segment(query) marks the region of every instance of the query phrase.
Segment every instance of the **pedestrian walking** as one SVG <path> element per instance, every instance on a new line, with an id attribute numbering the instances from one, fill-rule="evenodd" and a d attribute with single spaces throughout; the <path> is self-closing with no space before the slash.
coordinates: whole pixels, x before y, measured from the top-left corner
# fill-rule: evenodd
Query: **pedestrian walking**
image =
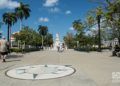
<path id="1" fill-rule="evenodd" d="M 0 41 L 0 48 L 1 60 L 2 58 L 3 62 L 6 62 L 6 60 L 5 60 L 8 53 L 8 45 L 9 45 L 5 38 L 6 37 L 2 37 L 2 39 Z"/>

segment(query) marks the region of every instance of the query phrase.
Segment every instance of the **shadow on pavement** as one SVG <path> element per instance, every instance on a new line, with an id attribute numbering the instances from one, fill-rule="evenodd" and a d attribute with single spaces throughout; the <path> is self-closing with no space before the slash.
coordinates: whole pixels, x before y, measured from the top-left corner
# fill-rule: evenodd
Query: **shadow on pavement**
<path id="1" fill-rule="evenodd" d="M 22 60 L 10 60 L 8 61 L 5 62 L 11 62 L 20 61 Z"/>
<path id="2" fill-rule="evenodd" d="M 24 56 L 22 55 L 9 55 L 5 58 L 7 59 L 16 58 L 20 58 Z"/>

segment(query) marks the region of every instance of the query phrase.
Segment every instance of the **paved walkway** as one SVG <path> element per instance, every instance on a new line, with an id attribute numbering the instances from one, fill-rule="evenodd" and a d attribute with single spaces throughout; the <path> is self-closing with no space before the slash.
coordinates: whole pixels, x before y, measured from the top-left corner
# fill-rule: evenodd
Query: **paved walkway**
<path id="1" fill-rule="evenodd" d="M 6 63 L 2 63 L 0 60 L 0 86 L 120 86 L 120 83 L 112 82 L 112 72 L 120 72 L 120 58 L 116 57 L 111 57 L 111 52 L 107 51 L 99 53 L 97 52 L 93 52 L 87 53 L 83 52 L 79 52 L 72 50 L 67 50 L 67 51 L 60 53 L 59 53 L 55 51 L 41 51 L 24 54 L 25 55 L 19 54 L 11 54 L 7 60 L 7 62 Z M 76 70 L 76 72 L 72 75 L 60 78 L 47 80 L 22 80 L 10 78 L 5 75 L 5 72 L 10 69 L 22 66 L 29 65 L 36 65 L 39 64 L 46 64 L 69 65 L 75 68 Z"/>

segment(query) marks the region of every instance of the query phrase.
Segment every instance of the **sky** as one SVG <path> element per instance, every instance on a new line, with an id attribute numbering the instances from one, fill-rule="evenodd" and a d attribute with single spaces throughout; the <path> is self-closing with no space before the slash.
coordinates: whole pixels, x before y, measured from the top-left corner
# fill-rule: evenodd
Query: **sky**
<path id="1" fill-rule="evenodd" d="M 51 34 L 52 32 L 54 39 L 55 37 L 57 32 L 58 34 L 59 32 L 60 38 L 61 41 L 64 36 L 65 36 L 67 32 L 74 32 L 73 28 L 72 27 L 72 23 L 75 19 L 76 20 L 80 19 L 84 21 L 86 17 L 87 12 L 92 9 L 96 8 L 98 4 L 91 2 L 88 0 L 0 0 L 0 21 L 2 21 L 2 15 L 6 12 L 14 12 L 14 8 L 19 6 L 19 2 L 23 2 L 25 4 L 29 4 L 31 10 L 30 15 L 30 16 L 27 20 L 23 20 L 22 24 L 26 26 L 28 26 L 36 30 L 37 31 L 39 25 L 44 25 L 48 26 L 48 29 Z M 18 22 L 13 25 L 11 29 L 12 29 L 12 32 L 16 32 L 20 30 L 20 22 L 18 19 Z M 7 25 L 3 24 L 1 28 L 2 32 L 4 36 L 7 36 Z"/>

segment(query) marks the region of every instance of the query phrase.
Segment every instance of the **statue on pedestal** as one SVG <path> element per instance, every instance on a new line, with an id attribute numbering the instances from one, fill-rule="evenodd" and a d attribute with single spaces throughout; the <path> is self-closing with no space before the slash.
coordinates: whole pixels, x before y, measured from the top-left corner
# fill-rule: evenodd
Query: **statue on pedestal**
<path id="1" fill-rule="evenodd" d="M 56 37 L 54 43 L 54 50 L 57 50 L 58 45 L 59 47 L 60 41 L 59 32 L 58 34 L 57 32 Z"/>

